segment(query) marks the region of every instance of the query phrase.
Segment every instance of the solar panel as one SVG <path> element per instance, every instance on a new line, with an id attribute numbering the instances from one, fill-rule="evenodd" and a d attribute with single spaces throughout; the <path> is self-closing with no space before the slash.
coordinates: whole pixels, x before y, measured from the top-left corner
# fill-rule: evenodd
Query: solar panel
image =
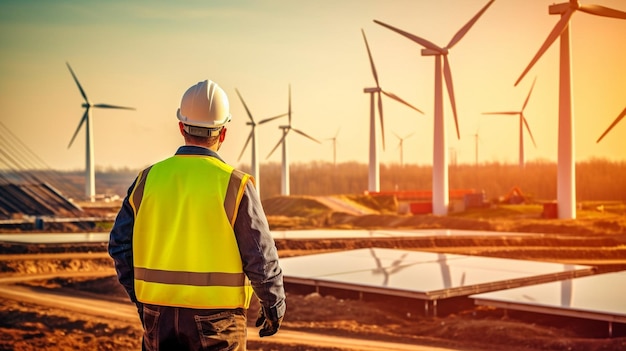
<path id="1" fill-rule="evenodd" d="M 511 309 L 560 315 L 613 322 L 626 323 L 626 270 L 621 272 L 607 273 L 530 286 L 479 294 L 469 296 L 474 299 L 476 304 Z"/>
<path id="2" fill-rule="evenodd" d="M 285 258 L 280 259 L 284 277 L 286 282 L 400 296 L 429 300 L 434 300 L 496 290 L 565 279 L 592 274 L 594 269 L 588 266 L 559 264 L 555 263 L 425 252 L 377 248 L 355 250 Z"/>

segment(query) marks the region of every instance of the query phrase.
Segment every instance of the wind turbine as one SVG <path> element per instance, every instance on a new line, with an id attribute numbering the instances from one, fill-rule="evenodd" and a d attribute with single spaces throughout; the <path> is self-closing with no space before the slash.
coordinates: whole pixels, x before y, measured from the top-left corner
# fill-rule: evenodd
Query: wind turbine
<path id="1" fill-rule="evenodd" d="M 291 130 L 305 137 L 318 143 L 322 143 L 316 139 L 297 129 L 292 127 L 291 100 L 291 88 L 289 84 L 289 92 L 288 115 L 288 125 L 279 126 L 283 133 L 282 137 L 268 155 L 267 158 L 269 158 L 278 147 L 278 146 L 282 144 L 282 164 L 281 187 L 281 195 L 286 196 L 290 195 L 289 163 L 288 159 L 287 136 Z"/>
<path id="2" fill-rule="evenodd" d="M 256 137 L 256 126 L 263 124 L 287 115 L 287 113 L 272 117 L 268 118 L 262 120 L 257 123 L 254 119 L 250 111 L 240 93 L 237 89 L 235 89 L 237 94 L 243 105 L 245 109 L 250 120 L 250 121 L 245 123 L 251 126 L 251 130 L 249 135 L 239 156 L 238 161 L 240 160 L 249 143 L 251 142 L 251 173 L 255 180 L 256 188 L 259 195 L 260 195 L 260 175 L 259 166 L 257 158 L 258 143 Z"/>
<path id="3" fill-rule="evenodd" d="M 365 43 L 376 87 L 365 88 L 364 92 L 370 94 L 370 133 L 369 156 L 369 166 L 368 191 L 372 192 L 376 192 L 380 191 L 380 169 L 379 165 L 377 127 L 375 119 L 374 96 L 376 94 L 378 98 L 377 100 L 381 131 L 383 150 L 385 147 L 384 134 L 383 110 L 381 93 L 423 114 L 423 112 L 392 93 L 383 90 L 380 86 L 376 69 L 365 33 L 362 28 L 362 33 Z"/>
<path id="4" fill-rule="evenodd" d="M 490 0 L 472 19 L 459 30 L 445 47 L 440 47 L 427 40 L 381 22 L 376 20 L 374 22 L 402 35 L 424 47 L 421 52 L 422 56 L 435 56 L 435 73 L 434 122 L 433 175 L 433 189 L 432 193 L 433 201 L 433 213 L 436 215 L 446 215 L 448 211 L 449 198 L 448 179 L 448 167 L 446 138 L 444 118 L 443 113 L 443 91 L 442 81 L 444 78 L 454 118 L 457 136 L 460 139 L 457 114 L 452 79 L 448 56 L 450 49 L 460 41 L 479 18 L 495 0 Z"/>
<path id="5" fill-rule="evenodd" d="M 559 88 L 559 110 L 557 189 L 557 202 L 558 218 L 563 219 L 576 219 L 576 195 L 575 158 L 574 127 L 572 93 L 572 84 L 570 38 L 570 19 L 577 10 L 589 14 L 620 19 L 626 19 L 626 13 L 598 5 L 582 5 L 576 0 L 571 0 L 566 3 L 554 4 L 549 6 L 549 14 L 561 15 L 561 19 L 556 24 L 539 50 L 515 83 L 516 86 L 553 43 L 556 39 L 560 37 Z"/>
<path id="6" fill-rule="evenodd" d="M 475 166 L 479 166 L 478 165 L 479 156 L 478 158 L 479 153 L 478 151 L 479 149 L 479 142 L 483 142 L 482 141 L 479 135 L 479 130 L 478 127 L 475 133 L 470 136 L 472 136 L 474 137 L 475 147 Z"/>
<path id="7" fill-rule="evenodd" d="M 66 61 L 66 64 L 73 78 L 77 85 L 84 100 L 83 104 L 81 106 L 85 108 L 85 111 L 68 145 L 68 149 L 70 148 L 83 124 L 85 125 L 86 133 L 86 141 L 85 145 L 86 149 L 86 167 L 85 165 L 86 178 L 85 193 L 87 198 L 91 201 L 95 201 L 95 173 L 94 150 L 93 137 L 91 108 L 101 108 L 118 109 L 135 110 L 135 108 L 118 106 L 107 104 L 92 104 L 86 94 L 70 65 Z"/>
<path id="8" fill-rule="evenodd" d="M 336 154 L 337 140 L 338 134 L 340 129 L 338 128 L 336 133 L 333 138 L 328 138 L 325 140 L 331 140 L 333 145 L 333 165 L 336 166 Z"/>
<path id="9" fill-rule="evenodd" d="M 616 125 L 620 122 L 620 120 L 624 118 L 625 115 L 626 117 L 626 107 L 620 114 L 613 122 L 604 133 L 600 136 L 596 142 L 597 143 L 599 143 L 608 133 Z"/>
<path id="10" fill-rule="evenodd" d="M 403 146 L 404 140 L 410 137 L 414 134 L 414 132 L 409 134 L 404 137 L 400 137 L 397 133 L 393 132 L 395 136 L 399 139 L 398 147 L 400 150 L 400 164 L 402 168 L 404 164 L 403 161 L 403 152 L 404 148 Z"/>
<path id="11" fill-rule="evenodd" d="M 482 114 L 489 115 L 514 115 L 519 116 L 519 167 L 523 168 L 525 164 L 524 161 L 524 139 L 523 130 L 525 126 L 530 136 L 534 146 L 536 147 L 536 144 L 528 123 L 524 115 L 524 110 L 527 105 L 536 81 L 536 77 L 532 84 L 531 88 L 523 105 L 520 111 L 491 112 L 486 112 Z"/>

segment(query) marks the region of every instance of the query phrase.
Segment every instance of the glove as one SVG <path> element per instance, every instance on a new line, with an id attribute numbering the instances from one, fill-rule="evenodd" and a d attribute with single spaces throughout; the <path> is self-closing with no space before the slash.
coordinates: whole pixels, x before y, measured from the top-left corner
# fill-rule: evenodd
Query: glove
<path id="1" fill-rule="evenodd" d="M 277 333 L 278 330 L 283 319 L 283 317 L 277 318 L 270 318 L 266 317 L 264 310 L 264 306 L 259 309 L 259 315 L 254 325 L 257 327 L 263 326 L 259 331 L 259 337 L 271 336 Z"/>

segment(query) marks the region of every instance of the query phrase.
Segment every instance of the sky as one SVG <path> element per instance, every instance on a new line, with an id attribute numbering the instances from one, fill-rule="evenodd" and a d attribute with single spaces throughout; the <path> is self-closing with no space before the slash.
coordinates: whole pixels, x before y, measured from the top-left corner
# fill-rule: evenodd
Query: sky
<path id="1" fill-rule="evenodd" d="M 238 159 L 249 132 L 248 117 L 234 89 L 241 93 L 256 121 L 287 112 L 290 85 L 294 127 L 321 141 L 321 145 L 292 132 L 289 136 L 290 163 L 333 162 L 333 136 L 337 136 L 337 162 L 368 162 L 370 97 L 363 89 L 375 86 L 361 30 L 365 31 L 382 88 L 401 97 L 425 113 L 418 113 L 390 99 L 383 98 L 386 148 L 380 152 L 380 164 L 400 163 L 399 137 L 411 136 L 404 140 L 404 164 L 431 165 L 433 152 L 434 57 L 422 56 L 420 45 L 373 22 L 374 18 L 443 46 L 489 1 L 485 0 L 337 0 L 302 1 L 282 0 L 141 1 L 1 0 L 0 5 L 0 121 L 51 168 L 62 170 L 85 169 L 85 130 L 81 130 L 71 147 L 67 147 L 83 113 L 82 97 L 65 63 L 70 63 L 91 102 L 134 107 L 136 111 L 93 109 L 95 167 L 138 169 L 172 155 L 182 143 L 175 114 L 186 88 L 208 78 L 216 82 L 228 93 L 233 118 L 219 155 L 233 165 L 250 164 L 250 148 Z M 443 98 L 449 152 L 458 163 L 491 162 L 518 163 L 518 119 L 512 116 L 488 116 L 483 112 L 520 110 L 536 77 L 537 81 L 524 112 L 536 142 L 536 148 L 525 132 L 525 160 L 556 161 L 558 116 L 558 40 L 517 86 L 513 86 L 560 17 L 547 13 L 552 0 L 496 0 L 449 54 L 459 119 L 460 141 L 456 136 L 449 101 Z M 615 161 L 626 161 L 626 121 L 622 121 L 599 143 L 595 142 L 626 106 L 626 21 L 577 12 L 571 20 L 574 117 L 577 162 L 599 157 Z M 257 127 L 260 163 L 282 162 L 279 150 L 266 158 L 282 135 L 279 127 L 287 121 L 277 120 Z M 626 11 L 623 0 L 581 1 Z"/>

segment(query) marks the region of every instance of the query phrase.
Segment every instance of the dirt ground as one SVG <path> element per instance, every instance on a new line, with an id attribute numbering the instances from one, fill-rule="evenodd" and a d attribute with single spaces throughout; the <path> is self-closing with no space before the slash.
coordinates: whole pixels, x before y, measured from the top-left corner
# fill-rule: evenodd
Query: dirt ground
<path id="1" fill-rule="evenodd" d="M 437 317 L 423 314 L 423 305 L 412 300 L 369 295 L 359 296 L 350 292 L 326 290 L 314 291 L 307 287 L 287 285 L 288 311 L 281 330 L 303 331 L 327 335 L 465 350 L 626 350 L 626 324 L 613 323 L 613 337 L 608 337 L 607 323 L 603 322 L 478 306 L 464 297 L 441 301 Z M 326 227 L 350 229 L 379 228 L 441 228 L 544 233 L 542 237 L 517 237 L 511 239 L 501 236 L 462 238 L 446 237 L 409 239 L 341 240 L 276 240 L 281 257 L 366 247 L 385 247 L 499 257 L 595 265 L 598 272 L 626 270 L 626 215 L 619 215 L 567 221 L 539 219 L 505 218 L 493 219 L 423 216 L 401 216 L 389 214 L 359 215 L 331 211 L 306 217 L 288 216 L 268 210 L 268 216 L 273 229 Z M 0 302 L 0 350 L 140 350 L 141 328 L 138 320 L 124 322 L 112 319 L 90 317 L 59 308 L 2 298 Z M 111 268 L 109 259 L 85 261 L 54 259 L 44 254 L 40 260 L 2 259 L 2 255 L 15 254 L 77 252 L 105 252 L 106 245 L 64 245 L 52 246 L 3 244 L 0 248 L 0 278 L 30 274 L 76 271 L 100 271 Z M 100 277 L 62 278 L 30 281 L 28 285 L 57 291 L 92 293 L 103 299 L 125 301 L 126 295 L 113 276 Z M 274 343 L 270 337 L 249 342 L 248 349 L 254 351 L 282 350 L 287 351 L 337 351 L 345 348 L 310 345 Z M 259 305 L 255 301 L 249 312 L 249 323 L 253 323 Z"/>

